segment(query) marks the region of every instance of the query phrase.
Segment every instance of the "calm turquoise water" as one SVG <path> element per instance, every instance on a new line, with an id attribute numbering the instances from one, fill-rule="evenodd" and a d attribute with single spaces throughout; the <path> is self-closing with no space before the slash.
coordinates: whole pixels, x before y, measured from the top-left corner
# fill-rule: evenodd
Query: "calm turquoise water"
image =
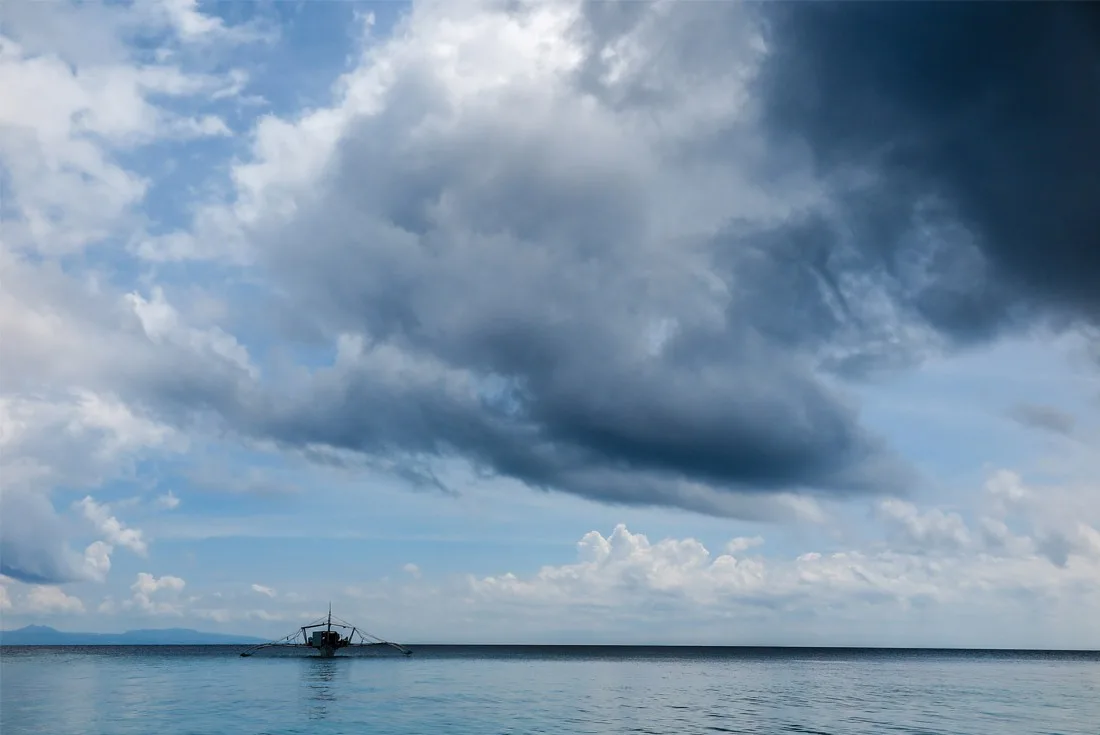
<path id="1" fill-rule="evenodd" d="M 1004 654 L 913 652 L 714 650 L 597 650 L 421 648 L 413 657 L 356 657 L 329 659 L 290 657 L 239 658 L 232 647 L 128 648 L 4 648 L 0 656 L 0 731 L 5 735 L 42 732 L 51 735 L 218 733 L 425 733 L 813 733 L 1034 734 L 1100 735 L 1100 654 Z"/>

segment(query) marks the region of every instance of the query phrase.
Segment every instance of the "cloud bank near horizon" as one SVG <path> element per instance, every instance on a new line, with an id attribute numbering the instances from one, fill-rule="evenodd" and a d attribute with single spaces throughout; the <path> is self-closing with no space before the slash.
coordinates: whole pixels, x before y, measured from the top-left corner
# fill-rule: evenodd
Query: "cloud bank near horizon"
<path id="1" fill-rule="evenodd" d="M 575 544 L 575 562 L 543 565 L 537 572 L 424 578 L 421 566 L 406 562 L 398 578 L 349 583 L 331 597 L 336 610 L 349 620 L 365 614 L 376 629 L 407 642 L 738 644 L 829 645 L 1088 647 L 1100 640 L 1100 627 L 1094 614 L 1100 603 L 1100 591 L 1093 583 L 1100 571 L 1100 504 L 1075 488 L 1028 485 L 1015 472 L 991 472 L 982 489 L 983 513 L 970 523 L 957 514 L 893 499 L 879 501 L 876 511 L 890 530 L 887 543 L 827 552 L 807 551 L 792 557 L 767 552 L 767 537 L 733 537 L 717 552 L 692 537 L 654 540 L 620 523 L 608 534 L 593 530 Z M 0 604 L 7 613 L 43 616 L 116 615 L 139 611 L 162 625 L 186 623 L 239 631 L 249 624 L 274 633 L 320 616 L 317 596 L 243 583 L 217 593 L 183 594 L 188 585 L 180 577 L 139 573 L 127 599 L 106 598 L 98 605 L 45 584 L 22 589 L 13 595 L 0 583 Z M 1014 628 L 1016 619 L 1040 621 L 1025 633 Z M 447 609 L 446 635 L 440 632 L 439 609 Z"/>

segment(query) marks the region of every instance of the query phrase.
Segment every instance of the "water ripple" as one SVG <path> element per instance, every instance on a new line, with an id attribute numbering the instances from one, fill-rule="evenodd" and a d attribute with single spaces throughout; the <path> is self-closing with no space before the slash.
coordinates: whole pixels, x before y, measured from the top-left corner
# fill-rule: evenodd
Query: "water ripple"
<path id="1" fill-rule="evenodd" d="M 703 655 L 575 653 L 565 655 L 551 651 L 469 654 L 429 653 L 406 659 L 238 658 L 233 650 L 160 649 L 89 650 L 85 649 L 4 649 L 0 661 L 0 733 L 17 735 L 250 734 L 280 735 L 372 732 L 381 735 L 401 733 L 598 735 L 620 733 L 693 735 L 707 733 L 830 735 L 1003 735 L 1045 733 L 1096 735 L 1100 732 L 1100 657 L 888 655 Z"/>

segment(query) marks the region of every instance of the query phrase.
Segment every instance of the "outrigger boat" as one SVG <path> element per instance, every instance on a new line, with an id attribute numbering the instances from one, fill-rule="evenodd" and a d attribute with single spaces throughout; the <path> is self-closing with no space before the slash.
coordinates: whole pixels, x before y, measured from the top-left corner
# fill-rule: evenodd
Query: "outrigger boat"
<path id="1" fill-rule="evenodd" d="M 330 603 L 327 617 L 302 627 L 282 639 L 253 646 L 241 653 L 240 657 L 247 657 L 259 650 L 272 647 L 287 648 L 309 648 L 317 650 L 320 656 L 327 658 L 335 656 L 337 650 L 348 647 L 365 647 L 388 646 L 397 650 L 406 656 L 412 655 L 412 651 L 396 643 L 383 640 L 364 631 L 332 615 Z M 350 630 L 346 637 L 341 635 L 341 630 Z M 354 642 L 357 635 L 360 642 Z"/>

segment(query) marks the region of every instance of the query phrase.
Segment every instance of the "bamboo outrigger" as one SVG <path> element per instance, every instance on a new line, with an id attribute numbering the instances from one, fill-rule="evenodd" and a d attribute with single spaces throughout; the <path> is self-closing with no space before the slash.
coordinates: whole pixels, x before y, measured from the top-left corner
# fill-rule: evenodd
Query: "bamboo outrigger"
<path id="1" fill-rule="evenodd" d="M 259 650 L 272 647 L 287 648 L 311 648 L 317 650 L 321 657 L 333 657 L 337 650 L 348 647 L 364 647 L 387 646 L 394 648 L 406 656 L 411 655 L 412 651 L 399 644 L 383 640 L 364 631 L 332 615 L 330 603 L 327 617 L 302 627 L 282 639 L 253 646 L 241 653 L 240 657 L 247 657 Z M 350 630 L 346 637 L 341 635 L 340 630 Z M 354 642 L 357 635 L 360 642 Z"/>

